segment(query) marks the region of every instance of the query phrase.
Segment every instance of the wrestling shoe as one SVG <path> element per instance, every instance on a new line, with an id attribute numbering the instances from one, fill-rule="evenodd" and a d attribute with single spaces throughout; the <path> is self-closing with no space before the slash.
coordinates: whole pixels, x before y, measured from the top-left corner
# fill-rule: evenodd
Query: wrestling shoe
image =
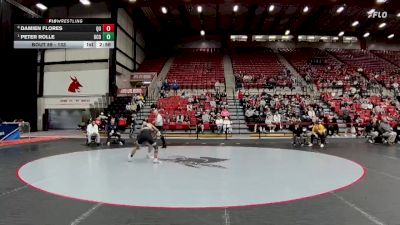
<path id="1" fill-rule="evenodd" d="M 133 158 L 133 156 L 134 155 L 130 154 L 128 156 L 128 161 L 131 162 Z"/>
<path id="2" fill-rule="evenodd" d="M 158 158 L 154 158 L 153 161 L 154 164 L 160 164 L 161 162 Z"/>

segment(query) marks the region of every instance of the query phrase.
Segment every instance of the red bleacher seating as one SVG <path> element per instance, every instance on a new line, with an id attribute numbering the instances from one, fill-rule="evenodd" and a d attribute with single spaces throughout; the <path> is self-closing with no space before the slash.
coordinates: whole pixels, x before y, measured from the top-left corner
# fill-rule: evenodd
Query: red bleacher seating
<path id="1" fill-rule="evenodd" d="M 345 79 L 346 75 L 350 76 L 354 70 L 350 70 L 347 66 L 340 62 L 323 50 L 312 48 L 299 48 L 297 49 L 280 49 L 281 54 L 286 58 L 299 73 L 301 76 L 306 77 L 307 73 L 311 76 L 318 89 L 323 88 L 329 88 L 337 86 L 338 80 L 342 81 L 342 85 L 339 86 L 347 90 L 350 86 L 350 80 Z M 320 64 L 312 63 L 310 61 L 314 59 L 322 59 L 324 62 Z"/>
<path id="2" fill-rule="evenodd" d="M 166 61 L 166 58 L 164 57 L 160 57 L 162 58 L 152 59 L 146 59 L 140 66 L 138 72 L 153 72 L 160 73 Z"/>
<path id="3" fill-rule="evenodd" d="M 192 49 L 190 50 L 184 50 L 180 55 L 176 56 L 167 76 L 170 83 L 176 80 L 179 85 L 181 89 L 213 89 L 216 81 L 218 81 L 221 83 L 225 83 L 224 75 L 223 62 L 223 57 L 221 53 L 216 49 Z"/>
<path id="4" fill-rule="evenodd" d="M 277 79 L 283 72 L 285 68 L 280 62 L 276 55 L 272 50 L 268 48 L 262 49 L 236 49 L 231 55 L 233 69 L 235 74 L 244 74 L 250 76 L 256 80 L 254 81 L 243 81 L 244 88 L 263 88 L 268 80 L 271 78 Z M 278 80 L 277 83 L 278 86 L 291 86 L 291 80 L 283 79 L 285 80 Z"/>
<path id="5" fill-rule="evenodd" d="M 372 109 L 363 109 L 360 103 L 356 102 L 354 98 L 348 97 L 334 97 L 329 93 L 322 93 L 321 96 L 324 101 L 340 116 L 343 116 L 342 106 L 346 103 L 348 103 L 347 109 L 350 113 L 351 118 L 353 118 L 357 115 L 362 119 L 365 124 L 371 121 L 373 112 Z M 399 120 L 400 116 L 396 109 L 394 105 L 387 101 L 383 101 L 381 97 L 376 96 L 372 96 L 366 99 L 366 100 L 373 105 L 374 109 L 378 105 L 383 108 L 384 112 L 376 116 L 381 118 L 384 117 L 390 118 L 394 120 Z"/>
<path id="6" fill-rule="evenodd" d="M 361 68 L 367 78 L 371 80 L 375 79 L 387 87 L 390 87 L 392 83 L 396 81 L 398 84 L 400 81 L 400 77 L 396 75 L 398 75 L 399 68 L 385 60 L 378 57 L 366 50 L 352 49 L 329 49 L 328 51 L 335 55 L 338 58 L 356 70 Z"/>

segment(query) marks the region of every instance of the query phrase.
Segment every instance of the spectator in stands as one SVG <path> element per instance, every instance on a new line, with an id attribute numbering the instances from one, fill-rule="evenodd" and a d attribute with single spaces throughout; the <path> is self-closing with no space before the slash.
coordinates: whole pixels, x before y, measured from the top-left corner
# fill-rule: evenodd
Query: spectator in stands
<path id="1" fill-rule="evenodd" d="M 180 112 L 177 116 L 176 119 L 176 123 L 183 123 L 185 119 L 184 115 Z"/>
<path id="2" fill-rule="evenodd" d="M 267 127 L 269 132 L 275 132 L 276 126 L 277 125 L 273 124 L 273 117 L 272 113 L 267 113 L 265 121 L 266 127 Z"/>
<path id="3" fill-rule="evenodd" d="M 118 130 L 119 130 L 123 132 L 126 130 L 127 126 L 127 119 L 123 114 L 118 120 Z"/>
<path id="4" fill-rule="evenodd" d="M 272 121 L 276 128 L 274 129 L 280 130 L 281 128 L 281 115 L 277 112 L 275 112 L 273 116 L 273 121 Z"/>
<path id="5" fill-rule="evenodd" d="M 193 107 L 192 103 L 189 102 L 189 104 L 187 104 L 187 111 L 193 111 Z"/>
<path id="6" fill-rule="evenodd" d="M 311 141 L 309 145 L 310 147 L 313 146 L 314 140 L 317 138 L 321 139 L 320 140 L 320 147 L 323 148 L 325 144 L 326 134 L 326 129 L 323 124 L 322 124 L 320 120 L 317 120 L 312 128 Z"/>
<path id="7" fill-rule="evenodd" d="M 204 133 L 204 124 L 202 118 L 203 117 L 197 117 L 197 124 L 196 129 L 197 133 Z"/>
<path id="8" fill-rule="evenodd" d="M 179 89 L 180 88 L 179 85 L 175 79 L 173 83 L 171 86 L 174 92 L 175 97 L 176 96 Z"/>
<path id="9" fill-rule="evenodd" d="M 91 120 L 93 121 L 88 125 L 86 130 L 87 132 L 87 142 L 88 144 L 91 143 L 91 138 L 94 137 L 95 137 L 95 141 L 99 146 L 100 142 L 100 137 L 98 125 L 97 125 L 95 120 Z"/>
<path id="10" fill-rule="evenodd" d="M 315 122 L 317 118 L 316 115 L 315 111 L 314 111 L 313 107 L 310 107 L 307 113 L 308 115 L 308 117 L 311 121 Z"/>
<path id="11" fill-rule="evenodd" d="M 244 94 L 245 93 L 241 90 L 239 90 L 238 93 L 238 97 L 240 105 L 241 106 L 243 106 Z"/>
<path id="12" fill-rule="evenodd" d="M 217 80 L 214 85 L 215 92 L 218 93 L 220 92 L 220 84 L 218 80 Z"/>
<path id="13" fill-rule="evenodd" d="M 224 128 L 223 132 L 226 133 L 227 133 L 231 134 L 232 132 L 232 123 L 229 119 L 228 117 L 225 117 L 223 121 L 223 130 Z"/>
<path id="14" fill-rule="evenodd" d="M 126 110 L 129 114 L 131 111 L 132 107 L 131 106 L 131 102 L 129 102 L 125 107 Z"/>
<path id="15" fill-rule="evenodd" d="M 140 98 L 136 101 L 137 105 L 137 110 L 139 110 L 143 108 L 144 106 L 144 100 L 141 98 Z"/>
<path id="16" fill-rule="evenodd" d="M 254 121 L 253 117 L 255 112 L 255 109 L 251 108 L 247 108 L 246 113 L 245 111 L 246 122 L 252 122 Z"/>
<path id="17" fill-rule="evenodd" d="M 157 104 L 155 102 L 151 104 L 151 109 L 154 110 L 157 108 Z"/>
<path id="18" fill-rule="evenodd" d="M 230 115 L 229 111 L 225 108 L 224 108 L 221 113 L 221 116 L 224 117 L 229 117 Z"/>
<path id="19" fill-rule="evenodd" d="M 216 120 L 215 123 L 217 127 L 217 131 L 218 133 L 222 133 L 223 131 L 223 126 L 224 122 L 221 116 L 218 115 Z"/>
<path id="20" fill-rule="evenodd" d="M 129 111 L 136 113 L 138 110 L 138 106 L 136 102 L 135 100 L 135 102 L 131 104 L 131 110 Z"/>
<path id="21" fill-rule="evenodd" d="M 169 91 L 170 90 L 170 86 L 167 79 L 165 79 L 162 85 L 162 90 Z"/>
<path id="22" fill-rule="evenodd" d="M 203 123 L 209 123 L 210 121 L 210 114 L 209 116 L 208 112 L 203 112 L 202 119 Z"/>

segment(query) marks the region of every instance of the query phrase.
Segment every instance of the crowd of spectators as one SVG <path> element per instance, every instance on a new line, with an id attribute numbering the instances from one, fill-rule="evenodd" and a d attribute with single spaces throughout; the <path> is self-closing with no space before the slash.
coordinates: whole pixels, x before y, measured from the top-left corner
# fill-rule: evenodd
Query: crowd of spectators
<path id="1" fill-rule="evenodd" d="M 240 71 L 234 74 L 236 88 L 261 88 L 274 89 L 277 87 L 287 87 L 292 88 L 298 84 L 296 77 L 291 74 L 290 70 L 283 69 L 281 72 L 272 76 L 263 74 L 255 75 L 248 74 L 245 72 Z"/>
<path id="2" fill-rule="evenodd" d="M 232 132 L 232 126 L 230 118 L 230 113 L 228 110 L 227 99 L 227 95 L 225 91 L 217 91 L 215 92 L 205 91 L 197 95 L 193 95 L 191 91 L 183 90 L 179 96 L 169 90 L 165 90 L 156 105 L 153 105 L 152 108 L 161 114 L 164 122 L 164 129 L 169 130 L 187 130 L 194 126 L 198 132 L 204 133 L 205 130 L 211 130 L 213 133 Z M 148 121 L 154 120 L 154 114 L 150 114 Z"/>
<path id="3" fill-rule="evenodd" d="M 245 119 L 249 129 L 255 132 L 275 132 L 283 129 L 287 129 L 291 123 L 298 121 L 308 123 L 315 122 L 325 117 L 329 118 L 324 111 L 322 107 L 315 103 L 311 97 L 306 95 L 271 95 L 264 91 L 259 95 L 250 95 L 248 91 L 238 90 L 238 99 L 245 115 Z"/>
<path id="4" fill-rule="evenodd" d="M 343 119 L 348 127 L 364 127 L 374 119 L 378 121 L 383 119 L 387 122 L 393 127 L 396 125 L 400 118 L 400 114 L 398 112 L 400 108 L 399 102 L 389 97 L 379 96 L 370 96 L 354 95 L 344 94 L 340 96 L 334 96 L 330 93 L 322 93 L 321 97 L 331 108 L 337 115 Z"/>

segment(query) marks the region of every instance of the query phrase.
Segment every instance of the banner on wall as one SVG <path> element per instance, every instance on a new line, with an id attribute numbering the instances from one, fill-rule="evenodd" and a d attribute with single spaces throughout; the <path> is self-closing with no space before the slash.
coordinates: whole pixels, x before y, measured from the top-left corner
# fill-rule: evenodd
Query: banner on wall
<path id="1" fill-rule="evenodd" d="M 102 97 L 100 96 L 96 96 L 98 97 L 64 97 L 52 98 L 54 97 L 48 98 L 43 98 L 44 100 L 44 108 L 49 109 L 83 109 L 92 108 L 101 101 Z"/>
<path id="2" fill-rule="evenodd" d="M 141 88 L 119 88 L 117 92 L 117 95 L 120 96 L 131 96 L 135 94 L 143 94 L 145 93 L 145 89 L 147 88 L 143 87 Z"/>
<path id="3" fill-rule="evenodd" d="M 133 72 L 130 79 L 131 81 L 140 82 L 138 81 L 146 82 L 150 83 L 157 74 L 156 72 Z"/>
<path id="4" fill-rule="evenodd" d="M 109 83 L 108 84 L 109 77 L 109 73 L 107 69 L 103 69 L 99 70 L 70 71 L 44 72 L 44 96 L 76 96 L 99 95 L 104 95 L 108 93 Z"/>

